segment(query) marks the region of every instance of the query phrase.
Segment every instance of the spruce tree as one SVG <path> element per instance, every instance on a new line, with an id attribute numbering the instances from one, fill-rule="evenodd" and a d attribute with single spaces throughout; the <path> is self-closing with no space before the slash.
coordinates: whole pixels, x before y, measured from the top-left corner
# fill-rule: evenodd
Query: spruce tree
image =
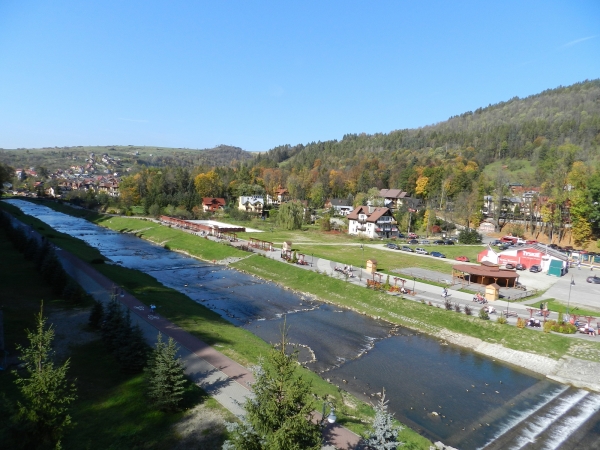
<path id="1" fill-rule="evenodd" d="M 20 443 L 24 448 L 55 448 L 60 446 L 60 441 L 65 431 L 71 424 L 71 418 L 68 412 L 69 404 L 76 399 L 76 389 L 74 384 L 67 379 L 67 372 L 69 368 L 70 360 L 66 361 L 62 366 L 55 367 L 53 351 L 51 347 L 55 332 L 51 326 L 46 326 L 47 319 L 43 315 L 43 304 L 36 318 L 36 331 L 27 330 L 27 336 L 30 343 L 29 347 L 17 346 L 28 375 L 24 376 L 17 372 L 15 382 L 19 387 L 23 399 L 17 403 L 17 410 L 13 420 Z"/>
<path id="2" fill-rule="evenodd" d="M 101 328 L 102 334 L 102 338 L 107 349 L 112 353 L 118 348 L 119 338 L 124 320 L 123 314 L 120 303 L 117 300 L 116 295 L 112 295 L 111 299 L 107 305 L 103 323 Z"/>
<path id="3" fill-rule="evenodd" d="M 147 364 L 148 356 L 148 346 L 145 341 L 142 329 L 139 324 L 133 326 L 129 335 L 129 339 L 119 352 L 120 356 L 119 358 L 122 370 L 127 373 L 140 373 Z"/>
<path id="4" fill-rule="evenodd" d="M 104 316 L 104 307 L 101 301 L 94 300 L 93 304 L 88 321 L 89 324 L 92 329 L 99 330 L 101 326 Z"/>
<path id="5" fill-rule="evenodd" d="M 393 415 L 387 412 L 387 405 L 388 401 L 385 400 L 385 389 L 384 389 L 380 400 L 375 407 L 376 415 L 368 438 L 363 442 L 368 450 L 393 450 L 404 444 L 398 440 L 398 435 L 402 427 L 398 427 L 393 424 Z"/>
<path id="6" fill-rule="evenodd" d="M 287 344 L 285 330 L 282 334 L 282 340 L 278 347 L 273 347 L 265 361 L 261 361 L 260 365 L 253 370 L 255 379 L 252 389 L 254 394 L 244 405 L 246 416 L 240 423 L 227 425 L 232 438 L 224 444 L 223 449 L 230 450 L 321 449 L 322 437 L 320 425 L 313 423 L 310 419 L 313 409 L 311 390 L 311 384 L 296 373 L 298 354 L 297 348 L 290 354 L 286 353 Z"/>
<path id="7" fill-rule="evenodd" d="M 167 343 L 163 342 L 161 333 L 159 331 L 155 349 L 152 351 L 146 371 L 149 385 L 148 394 L 154 405 L 159 409 L 169 411 L 176 410 L 183 397 L 185 380 L 184 369 L 181 359 L 177 357 L 178 348 L 172 338 L 169 338 Z"/>

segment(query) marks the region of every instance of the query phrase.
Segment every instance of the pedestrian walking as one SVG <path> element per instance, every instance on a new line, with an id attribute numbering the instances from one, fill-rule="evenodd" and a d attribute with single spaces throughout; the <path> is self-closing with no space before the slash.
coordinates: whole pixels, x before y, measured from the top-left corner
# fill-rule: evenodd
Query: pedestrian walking
<path id="1" fill-rule="evenodd" d="M 581 268 L 581 261 L 579 260 L 577 264 L 578 270 L 582 269 Z"/>

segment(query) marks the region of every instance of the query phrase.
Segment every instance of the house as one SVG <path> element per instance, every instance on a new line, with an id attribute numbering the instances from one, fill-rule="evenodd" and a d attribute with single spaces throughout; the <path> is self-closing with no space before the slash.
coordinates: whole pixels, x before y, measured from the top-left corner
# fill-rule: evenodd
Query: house
<path id="1" fill-rule="evenodd" d="M 260 196 L 240 196 L 239 198 L 238 209 L 243 210 L 249 212 L 262 212 L 264 205 L 264 198 Z"/>
<path id="2" fill-rule="evenodd" d="M 385 207 L 360 206 L 348 214 L 348 233 L 352 235 L 363 235 L 372 238 L 387 238 L 397 236 L 398 232 L 397 224 L 390 209 Z"/>
<path id="3" fill-rule="evenodd" d="M 328 199 L 325 204 L 325 208 L 330 209 L 334 209 L 335 213 L 344 216 L 348 215 L 352 211 L 353 207 L 347 199 Z"/>
<path id="4" fill-rule="evenodd" d="M 226 204 L 224 198 L 203 198 L 202 201 L 203 211 L 206 212 L 214 212 L 218 210 L 222 210 Z"/>
<path id="5" fill-rule="evenodd" d="M 288 190 L 279 186 L 279 188 L 275 191 L 273 196 L 267 194 L 266 199 L 268 205 L 278 205 L 289 200 L 289 194 Z"/>
<path id="6" fill-rule="evenodd" d="M 378 195 L 384 199 L 384 206 L 393 209 L 398 209 L 405 204 L 405 199 L 410 197 L 408 193 L 403 191 L 399 189 L 381 189 Z"/>

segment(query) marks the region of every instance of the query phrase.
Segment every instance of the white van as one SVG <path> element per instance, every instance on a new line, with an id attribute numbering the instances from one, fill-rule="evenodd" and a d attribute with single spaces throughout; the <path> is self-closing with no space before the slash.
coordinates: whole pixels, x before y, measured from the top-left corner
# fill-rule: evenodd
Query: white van
<path id="1" fill-rule="evenodd" d="M 415 251 L 415 253 L 420 254 L 427 255 L 430 253 L 425 250 L 426 249 L 420 248 L 416 248 Z"/>

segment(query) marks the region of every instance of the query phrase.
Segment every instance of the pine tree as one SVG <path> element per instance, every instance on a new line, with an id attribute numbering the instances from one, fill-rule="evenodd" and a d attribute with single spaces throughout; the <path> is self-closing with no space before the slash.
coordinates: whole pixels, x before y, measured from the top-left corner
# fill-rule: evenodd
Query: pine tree
<path id="1" fill-rule="evenodd" d="M 167 343 L 162 342 L 162 335 L 159 331 L 155 349 L 152 351 L 146 371 L 149 385 L 148 394 L 155 406 L 162 410 L 176 410 L 183 397 L 185 380 L 183 363 L 177 356 L 178 348 L 172 338 L 169 338 Z"/>
<path id="2" fill-rule="evenodd" d="M 382 396 L 375 408 L 376 415 L 368 438 L 363 442 L 367 449 L 374 450 L 393 450 L 404 444 L 398 440 L 398 435 L 402 427 L 398 427 L 393 424 L 393 415 L 387 412 L 387 402 L 385 399 L 385 388 L 382 393 Z"/>
<path id="3" fill-rule="evenodd" d="M 135 324 L 131 330 L 128 342 L 121 348 L 119 358 L 122 370 L 127 373 L 140 373 L 147 364 L 148 356 L 148 346 L 145 342 L 143 332 L 139 324 Z"/>
<path id="4" fill-rule="evenodd" d="M 101 301 L 94 300 L 93 304 L 88 321 L 90 327 L 96 330 L 100 329 L 104 316 L 104 307 Z"/>
<path id="5" fill-rule="evenodd" d="M 114 352 L 118 348 L 119 336 L 124 320 L 123 314 L 120 303 L 116 300 L 116 295 L 113 295 L 107 306 L 101 330 L 102 334 L 102 338 L 106 347 L 110 352 Z"/>
<path id="6" fill-rule="evenodd" d="M 297 348 L 290 354 L 286 354 L 286 335 L 283 331 L 281 344 L 270 351 L 268 357 L 253 370 L 255 381 L 252 387 L 254 395 L 245 402 L 246 417 L 240 423 L 227 425 L 232 438 L 224 444 L 223 449 L 232 450 L 321 449 L 321 427 L 310 420 L 313 407 L 310 383 L 296 373 L 298 354 Z"/>
<path id="7" fill-rule="evenodd" d="M 50 326 L 46 326 L 47 319 L 43 315 L 43 303 L 40 312 L 36 317 L 36 331 L 27 331 L 27 336 L 30 342 L 29 347 L 16 346 L 19 350 L 27 372 L 27 376 L 16 373 L 17 378 L 15 381 L 24 399 L 17 403 L 17 411 L 13 419 L 22 445 L 27 449 L 29 444 L 35 448 L 55 448 L 60 445 L 60 441 L 65 431 L 71 424 L 71 418 L 68 412 L 69 404 L 76 399 L 76 390 L 75 385 L 67 380 L 67 372 L 69 368 L 70 360 L 66 361 L 62 366 L 55 367 L 51 348 L 55 330 Z"/>

